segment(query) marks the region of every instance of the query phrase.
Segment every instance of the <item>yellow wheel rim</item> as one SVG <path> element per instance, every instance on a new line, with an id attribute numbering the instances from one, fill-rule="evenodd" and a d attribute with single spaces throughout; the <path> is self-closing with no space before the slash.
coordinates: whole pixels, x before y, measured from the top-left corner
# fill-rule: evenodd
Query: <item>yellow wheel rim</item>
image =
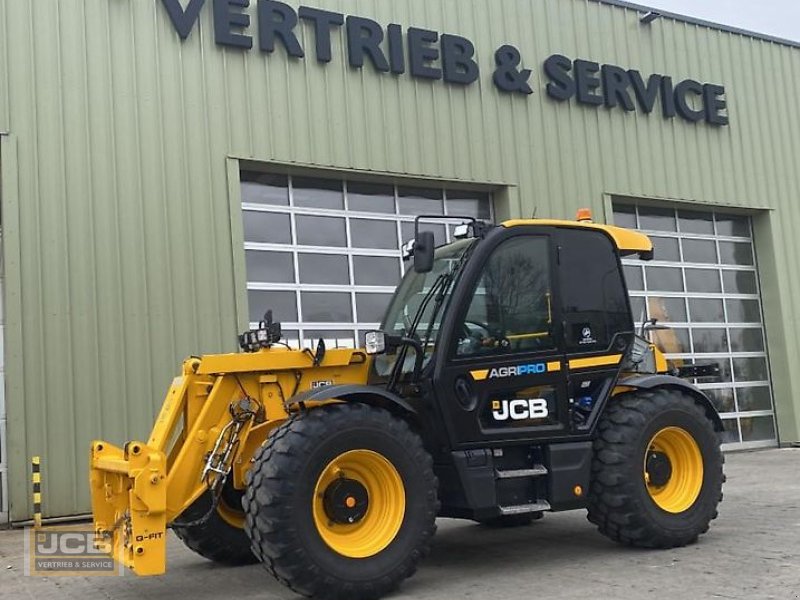
<path id="1" fill-rule="evenodd" d="M 667 427 L 658 432 L 651 440 L 644 458 L 644 478 L 649 495 L 658 507 L 667 512 L 675 514 L 686 511 L 695 503 L 702 489 L 704 471 L 702 454 L 696 441 L 687 431 L 678 427 Z"/>
<path id="2" fill-rule="evenodd" d="M 238 511 L 230 507 L 221 499 L 220 500 L 216 509 L 219 516 L 230 526 L 240 529 L 244 529 L 245 519 L 243 511 Z"/>
<path id="3" fill-rule="evenodd" d="M 395 539 L 402 525 L 405 513 L 405 489 L 401 478 L 395 467 L 384 456 L 369 450 L 353 450 L 339 455 L 327 465 L 319 477 L 314 491 L 313 508 L 313 517 L 316 528 L 325 543 L 338 554 L 350 558 L 368 558 L 381 552 Z M 352 523 L 335 521 L 326 508 L 326 492 L 338 481 L 358 482 L 366 492 L 368 500 L 365 513 Z M 348 495 L 341 504 L 351 510 L 356 502 Z"/>

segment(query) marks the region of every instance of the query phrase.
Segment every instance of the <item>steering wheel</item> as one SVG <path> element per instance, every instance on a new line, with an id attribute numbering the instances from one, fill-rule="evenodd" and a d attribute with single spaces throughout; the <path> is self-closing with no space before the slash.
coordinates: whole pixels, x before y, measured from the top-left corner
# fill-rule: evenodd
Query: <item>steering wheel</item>
<path id="1" fill-rule="evenodd" d="M 483 337 L 492 337 L 490 328 L 489 324 L 474 320 L 466 319 L 464 322 L 464 330 L 472 336 L 473 332 L 466 325 L 472 325 L 484 331 L 486 335 Z"/>
<path id="2" fill-rule="evenodd" d="M 482 349 L 486 348 L 485 342 L 492 339 L 499 340 L 501 336 L 493 334 L 489 324 L 474 320 L 466 319 L 462 325 L 462 333 L 459 346 L 464 349 L 459 351 L 460 354 L 476 354 Z M 476 329 L 471 328 L 470 325 Z"/>

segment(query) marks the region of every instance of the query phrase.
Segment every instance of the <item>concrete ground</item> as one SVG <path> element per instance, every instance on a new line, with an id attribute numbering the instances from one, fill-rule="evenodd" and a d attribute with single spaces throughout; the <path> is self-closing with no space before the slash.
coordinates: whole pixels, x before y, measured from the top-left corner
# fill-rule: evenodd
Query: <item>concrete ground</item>
<path id="1" fill-rule="evenodd" d="M 468 522 L 441 520 L 431 555 L 413 578 L 407 581 L 391 599 L 469 600 L 603 598 L 607 600 L 653 598 L 697 600 L 706 598 L 800 600 L 800 450 L 773 450 L 727 455 L 728 480 L 720 516 L 697 545 L 670 551 L 646 551 L 620 547 L 600 536 L 586 520 L 583 511 L 546 515 L 543 520 L 517 530 L 490 530 Z M 23 533 L 19 530 L 0 532 L 0 598 L 102 600 L 187 598 L 292 599 L 297 597 L 271 579 L 261 567 L 221 568 L 191 553 L 171 534 L 169 541 L 169 567 L 166 576 L 140 579 L 127 572 L 123 577 L 99 578 L 44 578 L 23 576 Z"/>

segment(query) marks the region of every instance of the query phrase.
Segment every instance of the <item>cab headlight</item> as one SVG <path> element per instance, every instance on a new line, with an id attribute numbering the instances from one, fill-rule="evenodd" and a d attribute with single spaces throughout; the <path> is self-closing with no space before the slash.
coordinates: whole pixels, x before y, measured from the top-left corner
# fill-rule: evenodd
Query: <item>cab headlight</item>
<path id="1" fill-rule="evenodd" d="M 386 348 L 386 341 L 384 332 L 380 331 L 368 331 L 365 336 L 365 349 L 367 354 L 372 355 L 385 353 Z"/>

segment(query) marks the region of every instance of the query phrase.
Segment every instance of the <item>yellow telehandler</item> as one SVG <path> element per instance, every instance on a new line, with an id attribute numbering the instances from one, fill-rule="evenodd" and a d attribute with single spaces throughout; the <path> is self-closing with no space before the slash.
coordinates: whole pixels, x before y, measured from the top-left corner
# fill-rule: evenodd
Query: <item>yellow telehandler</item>
<path id="1" fill-rule="evenodd" d="M 232 565 L 259 561 L 276 579 L 302 595 L 335 600 L 375 599 L 398 587 L 428 552 L 437 517 L 470 519 L 491 526 L 522 526 L 550 511 L 584 509 L 602 534 L 626 545 L 665 549 L 695 542 L 716 516 L 724 478 L 719 436 L 723 424 L 707 396 L 687 380 L 713 376 L 719 369 L 712 365 L 669 365 L 646 331 L 635 330 L 620 258 L 627 256 L 653 257 L 652 241 L 639 232 L 593 223 L 585 213 L 579 220 L 511 220 L 496 227 L 470 218 L 455 228 L 455 242 L 435 249 L 433 235 L 415 226 L 415 239 L 403 249 L 413 264 L 398 287 L 379 330 L 367 333 L 364 349 L 292 348 L 282 342 L 281 327 L 269 311 L 258 327 L 240 336 L 241 353 L 188 358 L 172 383 L 148 439 L 118 447 L 104 441 L 92 442 L 90 481 L 96 543 L 141 576 L 164 573 L 168 527 L 193 551 L 211 560 Z"/>

